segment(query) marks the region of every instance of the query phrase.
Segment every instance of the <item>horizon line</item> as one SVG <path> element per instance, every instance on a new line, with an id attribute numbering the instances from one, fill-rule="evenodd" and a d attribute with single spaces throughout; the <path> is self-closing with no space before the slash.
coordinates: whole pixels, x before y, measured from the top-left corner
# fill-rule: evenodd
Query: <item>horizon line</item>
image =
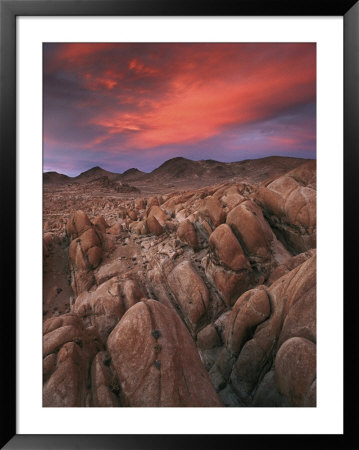
<path id="1" fill-rule="evenodd" d="M 95 165 L 84 170 L 76 175 L 67 175 L 66 173 L 58 172 L 55 170 L 42 169 L 42 174 L 49 173 L 55 173 L 66 176 L 70 178 L 76 178 L 81 175 L 95 168 L 98 168 L 107 172 L 118 175 L 122 175 L 126 172 L 130 170 L 137 170 L 145 174 L 149 174 L 161 167 L 165 163 L 175 159 L 182 159 L 194 162 L 207 161 L 211 161 L 220 163 L 225 164 L 230 164 L 240 162 L 244 162 L 253 160 L 273 158 L 273 157 L 280 158 L 302 159 L 305 160 L 316 160 L 316 157 L 310 157 L 306 158 L 294 156 L 274 155 L 276 154 L 267 156 L 255 158 L 247 158 L 242 160 L 226 161 L 215 160 L 210 158 L 208 159 L 200 159 L 196 160 L 188 158 L 181 156 L 176 156 L 165 161 L 151 171 L 147 172 L 139 169 L 135 167 L 131 167 L 126 169 L 122 172 L 112 172 L 98 165 Z"/>

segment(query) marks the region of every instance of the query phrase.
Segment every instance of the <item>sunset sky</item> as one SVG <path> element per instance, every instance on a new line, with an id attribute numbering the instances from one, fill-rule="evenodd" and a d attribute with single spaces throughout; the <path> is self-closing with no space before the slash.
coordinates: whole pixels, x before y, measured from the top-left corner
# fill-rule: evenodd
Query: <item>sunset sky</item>
<path id="1" fill-rule="evenodd" d="M 148 172 L 172 157 L 183 156 L 193 160 L 213 159 L 225 162 L 275 155 L 315 158 L 316 152 L 316 49 L 314 44 L 128 44 L 44 44 L 44 171 L 52 170 L 74 176 L 94 166 L 121 173 L 132 167 Z"/>

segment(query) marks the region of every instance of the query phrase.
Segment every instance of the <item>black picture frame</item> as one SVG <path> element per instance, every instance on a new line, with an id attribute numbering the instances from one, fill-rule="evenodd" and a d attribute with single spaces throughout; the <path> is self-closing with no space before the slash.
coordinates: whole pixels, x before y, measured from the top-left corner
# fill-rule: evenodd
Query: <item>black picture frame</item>
<path id="1" fill-rule="evenodd" d="M 23 16 L 220 16 L 343 16 L 344 22 L 344 229 L 348 239 L 344 240 L 344 259 L 347 269 L 344 273 L 345 293 L 349 293 L 356 276 L 356 265 L 349 264 L 349 257 L 355 253 L 358 232 L 355 217 L 356 198 L 354 188 L 359 167 L 358 135 L 359 131 L 359 6 L 358 0 L 342 0 L 335 2 L 303 0 L 299 2 L 268 0 L 213 1 L 161 0 L 0 0 L 1 95 L 0 100 L 0 162 L 1 210 L 4 216 L 1 221 L 2 277 L 2 323 L 1 328 L 2 346 L 1 370 L 2 378 L 1 403 L 3 414 L 1 425 L 1 448 L 12 449 L 115 449 L 176 449 L 206 447 L 221 448 L 225 446 L 268 445 L 268 439 L 277 441 L 275 445 L 288 445 L 287 439 L 297 448 L 317 446 L 318 440 L 326 437 L 336 441 L 335 446 L 345 448 L 355 427 L 356 414 L 345 415 L 344 435 L 242 435 L 36 435 L 16 435 L 16 223 L 17 214 L 16 207 L 16 17 Z M 354 310 L 355 296 L 352 302 L 344 305 L 346 343 L 354 341 L 355 317 Z M 355 352 L 347 345 L 344 352 L 345 362 L 345 385 L 349 386 L 356 373 Z M 344 391 L 345 412 L 349 410 L 353 399 L 349 388 Z"/>

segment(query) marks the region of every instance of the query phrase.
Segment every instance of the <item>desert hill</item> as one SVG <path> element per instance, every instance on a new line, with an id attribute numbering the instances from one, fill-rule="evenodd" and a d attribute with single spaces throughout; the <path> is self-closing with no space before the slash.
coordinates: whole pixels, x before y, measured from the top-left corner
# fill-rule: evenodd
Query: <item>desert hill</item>
<path id="1" fill-rule="evenodd" d="M 215 179 L 224 180 L 239 176 L 253 176 L 256 181 L 262 181 L 266 177 L 271 177 L 290 170 L 307 161 L 301 158 L 277 157 L 273 157 L 264 158 L 225 163 L 213 160 L 204 160 L 194 161 L 181 157 L 177 157 L 166 161 L 159 167 L 151 172 L 147 177 L 148 180 L 161 179 L 199 179 L 199 178 L 211 180 L 211 184 Z"/>
<path id="2" fill-rule="evenodd" d="M 134 168 L 133 168 L 126 170 L 121 176 L 124 181 L 131 181 L 141 179 L 146 173 L 139 170 L 140 169 Z"/>
<path id="3" fill-rule="evenodd" d="M 46 184 L 63 184 L 67 183 L 71 181 L 71 178 L 66 175 L 58 173 L 59 172 L 53 171 L 49 171 L 51 172 L 47 172 L 43 173 L 43 183 Z"/>
<path id="4" fill-rule="evenodd" d="M 142 172 L 136 168 L 132 168 L 127 170 L 121 174 L 108 171 L 96 166 L 82 173 L 75 177 L 71 177 L 53 172 L 48 172 L 44 174 L 44 184 L 90 183 L 102 177 L 106 177 L 112 182 L 125 182 L 138 183 L 142 190 L 147 184 L 148 186 L 174 182 L 177 188 L 178 183 L 190 183 L 189 187 L 199 187 L 239 177 L 247 182 L 258 183 L 270 178 L 281 175 L 310 160 L 288 157 L 272 156 L 264 158 L 234 162 L 223 162 L 212 160 L 203 160 L 195 161 L 182 157 L 176 157 L 168 160 L 150 173 Z"/>
<path id="5" fill-rule="evenodd" d="M 96 166 L 84 172 L 73 178 L 72 179 L 73 181 L 82 183 L 85 182 L 90 182 L 94 180 L 98 179 L 102 177 L 106 177 L 111 181 L 116 181 L 120 180 L 120 174 L 118 174 L 105 170 L 98 166 Z"/>

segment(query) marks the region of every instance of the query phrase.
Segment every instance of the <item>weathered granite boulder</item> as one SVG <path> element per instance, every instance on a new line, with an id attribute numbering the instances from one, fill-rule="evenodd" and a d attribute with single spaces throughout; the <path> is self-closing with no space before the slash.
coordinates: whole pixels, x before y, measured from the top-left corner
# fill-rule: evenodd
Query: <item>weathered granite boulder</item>
<path id="1" fill-rule="evenodd" d="M 289 172 L 285 175 L 263 184 L 259 187 L 255 195 L 255 198 L 263 208 L 267 218 L 281 240 L 296 253 L 300 253 L 316 246 L 316 189 L 315 185 L 316 165 L 316 161 L 310 161 Z"/>
<path id="2" fill-rule="evenodd" d="M 108 342 L 108 347 L 121 388 L 121 393 L 127 406 L 144 407 L 168 406 L 166 407 L 223 406 L 210 381 L 208 374 L 203 366 L 192 338 L 176 313 L 155 300 L 146 300 L 138 303 L 128 310 L 109 337 Z"/>
<path id="3" fill-rule="evenodd" d="M 180 240 L 186 243 L 195 251 L 198 249 L 199 245 L 196 230 L 193 224 L 188 220 L 185 220 L 179 224 L 177 231 L 177 235 Z"/>
<path id="4" fill-rule="evenodd" d="M 183 261 L 174 268 L 168 275 L 168 285 L 181 311 L 183 318 L 194 334 L 205 318 L 209 303 L 209 293 L 205 284 L 193 267 L 189 261 Z"/>

